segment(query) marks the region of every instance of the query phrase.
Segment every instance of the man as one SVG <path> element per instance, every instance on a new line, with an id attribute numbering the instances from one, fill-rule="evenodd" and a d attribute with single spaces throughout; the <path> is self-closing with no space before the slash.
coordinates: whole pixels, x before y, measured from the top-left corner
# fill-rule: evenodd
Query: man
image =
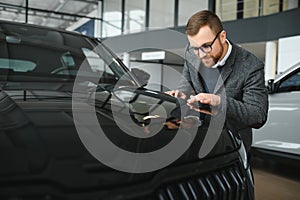
<path id="1" fill-rule="evenodd" d="M 202 112 L 195 103 L 208 104 L 213 108 L 212 116 L 224 113 L 224 123 L 231 131 L 242 139 L 247 150 L 250 151 L 252 140 L 252 128 L 260 128 L 266 122 L 268 110 L 268 95 L 264 79 L 264 64 L 259 59 L 249 52 L 234 44 L 226 39 L 226 33 L 218 16 L 209 11 L 206 10 L 195 13 L 189 20 L 187 24 L 186 31 L 189 43 L 186 53 L 186 59 L 183 74 L 184 79 L 181 82 L 177 90 L 165 92 L 179 98 L 186 99 L 189 106 L 193 109 Z"/>

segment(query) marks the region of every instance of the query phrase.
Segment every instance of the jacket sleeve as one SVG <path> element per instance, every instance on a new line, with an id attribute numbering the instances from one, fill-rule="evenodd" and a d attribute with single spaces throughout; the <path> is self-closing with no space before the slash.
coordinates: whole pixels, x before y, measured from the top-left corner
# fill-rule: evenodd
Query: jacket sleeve
<path id="1" fill-rule="evenodd" d="M 253 128 L 258 128 L 262 127 L 265 123 L 267 119 L 268 111 L 268 93 L 267 89 L 265 85 L 264 72 L 264 64 L 261 62 L 257 62 L 250 67 L 246 67 L 243 72 L 246 76 L 240 76 L 244 78 L 244 83 L 240 89 L 240 98 L 227 97 L 226 100 L 227 108 L 226 115 L 227 119 L 232 121 L 241 128 L 246 126 Z"/>

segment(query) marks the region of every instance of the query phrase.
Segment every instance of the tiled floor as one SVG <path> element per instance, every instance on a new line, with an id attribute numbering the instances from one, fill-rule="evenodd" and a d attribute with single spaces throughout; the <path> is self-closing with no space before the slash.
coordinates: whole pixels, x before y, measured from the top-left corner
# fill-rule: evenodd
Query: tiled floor
<path id="1" fill-rule="evenodd" d="M 300 161 L 299 156 L 294 155 L 280 154 L 279 155 L 276 151 L 275 154 L 266 153 L 263 151 L 259 151 L 253 150 L 251 156 L 251 164 L 254 176 L 255 188 L 255 200 L 300 200 Z"/>
<path id="2" fill-rule="evenodd" d="M 271 173 L 262 169 L 253 169 L 255 184 L 255 199 L 258 200 L 300 200 L 300 182 L 289 178 L 277 175 L 273 173 Z"/>

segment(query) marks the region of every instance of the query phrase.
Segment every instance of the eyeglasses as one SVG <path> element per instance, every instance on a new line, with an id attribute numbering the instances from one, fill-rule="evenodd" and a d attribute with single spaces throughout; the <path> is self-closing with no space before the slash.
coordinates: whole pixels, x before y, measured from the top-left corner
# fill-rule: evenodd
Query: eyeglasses
<path id="1" fill-rule="evenodd" d="M 189 54 L 190 53 L 193 53 L 197 55 L 201 54 L 200 53 L 200 49 L 203 53 L 210 53 L 212 50 L 212 46 L 220 33 L 223 32 L 221 31 L 223 30 L 219 31 L 211 43 L 212 44 L 205 44 L 200 47 L 191 47 L 191 45 L 188 49 Z"/>

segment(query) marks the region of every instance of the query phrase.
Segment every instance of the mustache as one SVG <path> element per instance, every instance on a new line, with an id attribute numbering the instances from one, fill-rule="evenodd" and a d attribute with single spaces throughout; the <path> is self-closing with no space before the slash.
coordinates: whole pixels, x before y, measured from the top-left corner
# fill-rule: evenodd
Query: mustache
<path id="1" fill-rule="evenodd" d="M 200 59 L 206 59 L 212 57 L 208 55 L 203 55 L 205 56 L 200 56 Z"/>

